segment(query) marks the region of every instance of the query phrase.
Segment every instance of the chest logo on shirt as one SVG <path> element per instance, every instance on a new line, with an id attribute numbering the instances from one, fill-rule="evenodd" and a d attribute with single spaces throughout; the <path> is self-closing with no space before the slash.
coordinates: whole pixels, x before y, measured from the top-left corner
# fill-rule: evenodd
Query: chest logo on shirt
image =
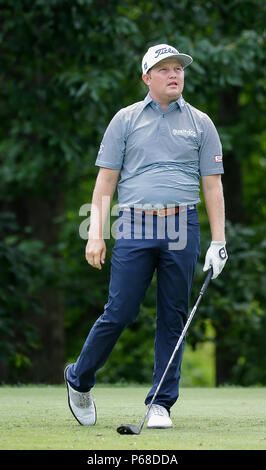
<path id="1" fill-rule="evenodd" d="M 191 136 L 196 137 L 196 132 L 192 129 L 173 129 L 172 131 L 173 135 L 181 135 L 187 137 Z"/>

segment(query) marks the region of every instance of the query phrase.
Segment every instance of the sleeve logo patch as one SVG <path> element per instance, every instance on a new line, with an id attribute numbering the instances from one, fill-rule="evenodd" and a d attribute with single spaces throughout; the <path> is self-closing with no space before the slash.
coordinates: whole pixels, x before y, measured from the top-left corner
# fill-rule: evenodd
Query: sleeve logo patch
<path id="1" fill-rule="evenodd" d="M 98 155 L 101 155 L 103 153 L 104 149 L 104 145 L 105 144 L 101 143 L 100 146 L 98 153 Z"/>
<path id="2" fill-rule="evenodd" d="M 222 163 L 223 159 L 222 155 L 215 155 L 214 158 L 215 162 L 218 163 Z"/>

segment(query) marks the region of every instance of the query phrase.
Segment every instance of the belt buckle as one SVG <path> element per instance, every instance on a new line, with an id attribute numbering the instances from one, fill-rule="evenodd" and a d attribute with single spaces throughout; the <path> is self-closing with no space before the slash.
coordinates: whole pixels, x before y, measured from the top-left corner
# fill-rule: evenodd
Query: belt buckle
<path id="1" fill-rule="evenodd" d="M 165 216 L 165 212 L 160 212 L 165 210 L 163 209 L 158 209 L 157 211 L 157 215 L 160 217 L 164 217 Z"/>

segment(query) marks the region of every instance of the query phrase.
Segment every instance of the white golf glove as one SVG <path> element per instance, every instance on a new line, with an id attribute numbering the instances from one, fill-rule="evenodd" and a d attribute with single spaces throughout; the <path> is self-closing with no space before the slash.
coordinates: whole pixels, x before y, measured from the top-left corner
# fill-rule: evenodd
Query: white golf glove
<path id="1" fill-rule="evenodd" d="M 208 249 L 205 258 L 205 263 L 203 269 L 203 271 L 208 271 L 212 266 L 213 270 L 213 274 L 212 279 L 215 279 L 221 272 L 228 258 L 227 252 L 225 246 L 226 242 L 221 241 L 213 241 Z"/>

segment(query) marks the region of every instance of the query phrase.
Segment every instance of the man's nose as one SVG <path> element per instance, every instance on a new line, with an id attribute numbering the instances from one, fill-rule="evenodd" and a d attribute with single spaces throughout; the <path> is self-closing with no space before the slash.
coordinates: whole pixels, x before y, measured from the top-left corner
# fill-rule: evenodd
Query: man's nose
<path id="1" fill-rule="evenodd" d="M 169 78 L 175 78 L 177 75 L 177 73 L 175 69 L 174 69 L 170 71 Z"/>

